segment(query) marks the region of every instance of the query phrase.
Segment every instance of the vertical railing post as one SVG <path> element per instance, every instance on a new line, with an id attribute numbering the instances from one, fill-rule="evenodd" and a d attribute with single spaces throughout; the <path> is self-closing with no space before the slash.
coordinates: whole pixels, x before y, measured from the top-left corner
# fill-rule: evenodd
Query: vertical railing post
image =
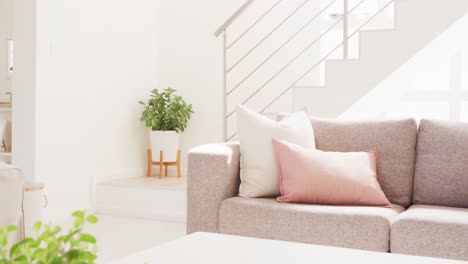
<path id="1" fill-rule="evenodd" d="M 227 34 L 225 29 L 223 32 L 223 139 L 225 142 L 228 141 L 227 122 L 227 96 L 228 91 L 227 88 Z"/>
<path id="2" fill-rule="evenodd" d="M 349 57 L 348 35 L 349 25 L 349 19 L 348 21 L 349 16 L 348 12 L 349 12 L 348 0 L 342 0 L 344 1 L 343 4 L 343 59 L 348 59 Z"/>

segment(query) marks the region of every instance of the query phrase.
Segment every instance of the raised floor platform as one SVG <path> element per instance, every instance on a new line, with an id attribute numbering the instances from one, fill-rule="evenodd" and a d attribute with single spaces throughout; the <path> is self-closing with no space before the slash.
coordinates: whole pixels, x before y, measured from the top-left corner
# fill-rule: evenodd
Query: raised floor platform
<path id="1" fill-rule="evenodd" d="M 186 189 L 187 185 L 187 181 L 186 177 L 182 177 L 170 176 L 160 178 L 157 176 L 152 176 L 150 177 L 134 177 L 121 179 L 111 180 L 103 182 L 98 183 L 98 185 L 105 185 L 127 187 L 155 188 L 185 189 Z"/>
<path id="2" fill-rule="evenodd" d="M 150 177 L 134 177 L 122 179 L 111 180 L 97 183 L 96 189 L 95 208 L 97 213 L 114 215 L 119 216 L 125 216 L 166 221 L 186 222 L 186 191 L 187 181 L 186 177 L 169 176 L 160 178 L 155 176 Z"/>

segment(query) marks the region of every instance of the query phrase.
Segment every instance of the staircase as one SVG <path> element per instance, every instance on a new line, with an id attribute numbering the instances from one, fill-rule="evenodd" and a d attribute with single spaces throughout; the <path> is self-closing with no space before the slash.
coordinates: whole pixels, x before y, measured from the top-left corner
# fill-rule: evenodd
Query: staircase
<path id="1" fill-rule="evenodd" d="M 218 29 L 215 35 L 223 35 L 224 51 L 225 139 L 229 140 L 235 137 L 236 131 L 234 106 L 238 104 L 247 105 L 263 113 L 273 110 L 288 111 L 307 108 L 310 115 L 322 117 L 337 117 L 389 76 L 451 25 L 466 14 L 468 10 L 468 0 L 386 0 L 373 14 L 367 14 L 362 23 L 352 26 L 352 18 L 363 4 L 366 0 L 355 2 L 349 0 L 327 1 L 311 0 L 302 2 L 278 23 L 273 22 L 272 30 L 257 42 L 253 41 L 253 48 L 243 49 L 244 53 L 231 64 L 229 60 L 233 47 L 239 43 L 264 20 L 283 2 L 277 1 L 243 31 L 234 38 L 234 42 L 228 43 L 229 30 L 256 1 L 249 0 Z M 285 25 L 310 4 L 316 2 L 326 2 L 315 6 L 316 12 L 310 15 L 310 20 L 305 20 L 303 26 L 290 32 L 290 36 L 278 42 L 277 47 L 270 52 L 268 56 L 259 56 L 258 63 L 248 57 L 256 57 L 255 53 L 261 53 L 262 44 L 274 36 L 275 32 Z M 330 28 L 315 27 L 316 33 L 309 31 L 310 38 L 302 38 L 302 46 L 295 40 L 301 38 L 301 34 L 308 26 L 319 23 L 320 17 L 330 13 L 339 1 L 342 12 L 335 15 L 336 19 Z M 394 28 L 365 30 L 370 23 L 391 7 L 394 7 Z M 337 27 L 341 29 L 342 36 L 338 44 L 328 44 L 317 51 L 316 45 L 324 44 L 322 40 L 332 33 Z M 324 75 L 322 83 L 308 84 L 311 75 L 315 76 Z M 267 64 L 282 54 L 284 59 L 277 68 Z M 285 99 L 290 103 L 282 104 L 281 109 L 272 109 L 278 102 Z M 235 68 L 249 69 L 236 76 Z M 301 48 L 294 50 L 289 44 L 295 42 Z M 357 51 L 352 50 L 353 43 L 357 43 L 356 47 Z"/>

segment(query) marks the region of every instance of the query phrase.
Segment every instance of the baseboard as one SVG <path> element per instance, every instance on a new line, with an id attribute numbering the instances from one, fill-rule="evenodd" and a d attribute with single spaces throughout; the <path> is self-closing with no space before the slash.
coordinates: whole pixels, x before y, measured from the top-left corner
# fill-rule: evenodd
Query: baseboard
<path id="1" fill-rule="evenodd" d="M 162 221 L 182 223 L 186 223 L 186 213 L 164 212 L 154 212 L 145 208 L 133 208 L 114 206 L 101 206 L 97 205 L 94 209 L 96 213 L 102 214 L 106 214 L 116 216 L 136 218 L 147 219 Z"/>
<path id="2" fill-rule="evenodd" d="M 96 184 L 106 181 L 119 179 L 123 179 L 131 177 L 146 177 L 147 171 L 147 167 L 143 168 L 132 168 L 116 170 L 109 170 L 101 172 L 100 177 L 93 177 L 93 183 Z M 168 175 L 177 175 L 177 169 L 173 166 L 168 166 Z M 152 177 L 159 176 L 159 172 L 158 168 L 155 164 L 152 168 Z M 187 167 L 182 165 L 181 168 L 182 176 L 187 176 Z"/>

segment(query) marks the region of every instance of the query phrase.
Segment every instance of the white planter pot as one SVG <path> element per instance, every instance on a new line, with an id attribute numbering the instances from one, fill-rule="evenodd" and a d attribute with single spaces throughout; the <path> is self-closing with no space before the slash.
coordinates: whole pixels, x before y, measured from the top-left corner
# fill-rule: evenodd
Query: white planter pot
<path id="1" fill-rule="evenodd" d="M 163 162 L 173 162 L 177 161 L 177 153 L 179 149 L 180 141 L 180 134 L 175 131 L 150 131 L 150 141 L 151 147 L 152 161 L 156 162 L 160 162 L 160 151 L 163 151 Z"/>

